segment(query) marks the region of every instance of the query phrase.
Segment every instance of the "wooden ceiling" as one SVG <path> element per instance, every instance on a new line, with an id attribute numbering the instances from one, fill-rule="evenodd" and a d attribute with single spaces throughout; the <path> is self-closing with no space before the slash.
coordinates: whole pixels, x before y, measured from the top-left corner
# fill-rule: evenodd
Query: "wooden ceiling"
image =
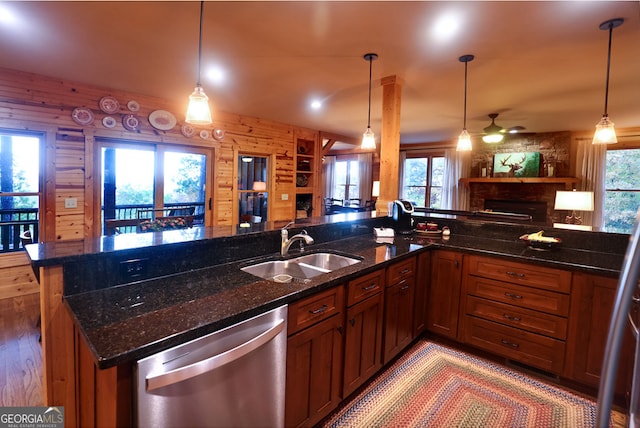
<path id="1" fill-rule="evenodd" d="M 593 129 L 603 113 L 607 56 L 608 32 L 598 29 L 600 22 L 622 16 L 626 23 L 613 31 L 609 104 L 609 115 L 618 127 L 640 127 L 640 1 L 509 2 L 399 1 L 205 2 L 202 83 L 214 109 L 244 114 L 359 138 L 366 127 L 369 65 L 362 55 L 374 51 L 380 58 L 373 62 L 371 125 L 379 139 L 381 111 L 381 77 L 396 76 L 404 81 L 401 118 L 401 143 L 437 142 L 456 138 L 462 128 L 464 67 L 457 57 L 468 53 L 476 56 L 468 65 L 467 128 L 477 136 L 490 122 L 488 113 L 501 113 L 495 122 L 504 127 L 523 126 L 529 132 Z M 197 80 L 199 2 L 139 1 L 0 2 L 0 66 L 44 75 L 165 98 L 176 103 L 176 109 L 186 109 L 186 101 Z M 434 27 L 446 17 L 457 21 L 458 28 L 446 37 L 434 35 Z M 213 65 L 223 71 L 222 83 L 210 79 L 207 73 Z M 313 97 L 323 101 L 320 111 L 308 108 Z"/>

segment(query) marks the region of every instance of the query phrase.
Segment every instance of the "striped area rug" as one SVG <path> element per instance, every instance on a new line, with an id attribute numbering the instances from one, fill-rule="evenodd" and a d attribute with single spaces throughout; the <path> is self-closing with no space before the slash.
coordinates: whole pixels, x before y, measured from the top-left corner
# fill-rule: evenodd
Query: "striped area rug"
<path id="1" fill-rule="evenodd" d="M 355 397 L 323 421 L 321 427 L 492 427 L 533 427 L 537 428 L 578 427 L 595 427 L 596 403 L 592 401 L 480 358 L 465 354 L 428 341 L 423 341 L 416 345 L 396 362 L 388 368 Z"/>

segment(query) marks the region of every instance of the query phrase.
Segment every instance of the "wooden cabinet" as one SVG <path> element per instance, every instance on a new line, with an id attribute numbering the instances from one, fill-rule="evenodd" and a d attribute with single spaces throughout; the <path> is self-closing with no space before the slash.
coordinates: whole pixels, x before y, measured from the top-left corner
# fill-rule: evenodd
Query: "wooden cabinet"
<path id="1" fill-rule="evenodd" d="M 382 338 L 384 283 L 384 268 L 351 281 L 347 284 L 347 302 L 345 332 L 344 366 L 343 383 L 343 397 L 346 397 L 366 381 L 382 367 Z"/>
<path id="2" fill-rule="evenodd" d="M 342 399 L 340 394 L 342 362 L 344 287 L 338 286 L 289 305 L 286 381 L 286 398 L 285 421 L 286 426 L 312 426 L 332 411 Z"/>
<path id="3" fill-rule="evenodd" d="M 425 251 L 417 256 L 416 279 L 414 298 L 413 331 L 413 338 L 418 337 L 421 333 L 425 331 L 427 324 L 428 302 L 428 295 L 431 272 L 431 251 Z"/>
<path id="4" fill-rule="evenodd" d="M 383 360 L 385 364 L 410 344 L 413 338 L 413 312 L 416 266 L 416 258 L 412 257 L 391 265 L 387 269 L 385 296 L 384 332 L 383 349 Z"/>
<path id="5" fill-rule="evenodd" d="M 301 135 L 296 135 L 295 143 L 296 151 L 294 162 L 294 175 L 296 195 L 296 214 L 295 218 L 304 218 L 316 215 L 321 215 L 322 208 L 319 203 L 318 183 L 320 178 L 319 149 L 317 142 L 317 136 L 313 135 Z"/>
<path id="6" fill-rule="evenodd" d="M 618 279 L 580 273 L 574 273 L 571 295 L 572 302 L 571 306 L 569 332 L 567 340 L 567 347 L 565 371 L 565 376 L 595 388 L 599 385 L 602 366 L 610 321 L 613 310 Z M 621 396 L 625 394 L 627 387 L 627 380 L 631 379 L 632 373 L 631 369 L 633 353 L 631 333 L 629 331 L 620 355 L 616 393 Z"/>
<path id="7" fill-rule="evenodd" d="M 460 338 L 466 343 L 513 360 L 557 374 L 561 374 L 564 366 L 564 359 L 570 303 L 571 272 L 474 255 L 469 255 L 465 260 L 465 273 L 463 281 L 463 318 Z"/>
<path id="8" fill-rule="evenodd" d="M 458 319 L 462 272 L 462 254 L 450 251 L 436 250 L 431 257 L 431 275 L 427 299 L 427 329 L 431 332 L 451 338 L 456 340 L 458 331 Z"/>

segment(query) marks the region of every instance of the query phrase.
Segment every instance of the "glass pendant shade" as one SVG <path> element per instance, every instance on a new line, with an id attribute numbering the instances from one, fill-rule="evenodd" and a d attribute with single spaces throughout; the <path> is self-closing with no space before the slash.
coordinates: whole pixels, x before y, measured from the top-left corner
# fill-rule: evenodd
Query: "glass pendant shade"
<path id="1" fill-rule="evenodd" d="M 363 133 L 363 137 L 361 145 L 362 150 L 363 149 L 374 149 L 376 148 L 375 137 L 374 133 L 370 127 L 367 127 L 366 131 Z"/>
<path id="2" fill-rule="evenodd" d="M 492 134 L 484 135 L 482 138 L 485 143 L 499 143 L 503 140 L 504 136 L 504 135 L 497 133 Z"/>
<path id="3" fill-rule="evenodd" d="M 471 138 L 469 134 L 466 129 L 463 129 L 458 138 L 458 141 L 456 149 L 458 151 L 471 151 L 472 149 Z"/>
<path id="4" fill-rule="evenodd" d="M 195 125 L 208 125 L 212 123 L 212 118 L 207 96 L 202 87 L 198 85 L 195 88 L 193 93 L 189 97 L 189 102 L 185 122 Z"/>
<path id="5" fill-rule="evenodd" d="M 592 143 L 595 144 L 613 144 L 617 143 L 617 137 L 615 132 L 614 123 L 610 121 L 607 115 L 603 115 L 602 119 L 598 122 Z"/>

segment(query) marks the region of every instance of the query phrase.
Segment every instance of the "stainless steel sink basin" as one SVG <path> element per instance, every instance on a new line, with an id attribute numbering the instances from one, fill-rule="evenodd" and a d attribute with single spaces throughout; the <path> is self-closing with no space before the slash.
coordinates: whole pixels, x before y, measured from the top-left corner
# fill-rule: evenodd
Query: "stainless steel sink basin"
<path id="1" fill-rule="evenodd" d="M 332 253 L 314 253 L 287 260 L 278 260 L 262 262 L 257 264 L 244 267 L 241 270 L 261 278 L 271 280 L 278 275 L 289 275 L 294 278 L 303 279 L 312 278 L 321 274 L 330 272 L 354 264 L 358 263 L 362 260 L 355 258 Z"/>
<path id="2" fill-rule="evenodd" d="M 314 253 L 296 258 L 298 263 L 312 266 L 330 271 L 349 266 L 360 262 L 360 260 L 354 258 L 332 253 Z"/>

